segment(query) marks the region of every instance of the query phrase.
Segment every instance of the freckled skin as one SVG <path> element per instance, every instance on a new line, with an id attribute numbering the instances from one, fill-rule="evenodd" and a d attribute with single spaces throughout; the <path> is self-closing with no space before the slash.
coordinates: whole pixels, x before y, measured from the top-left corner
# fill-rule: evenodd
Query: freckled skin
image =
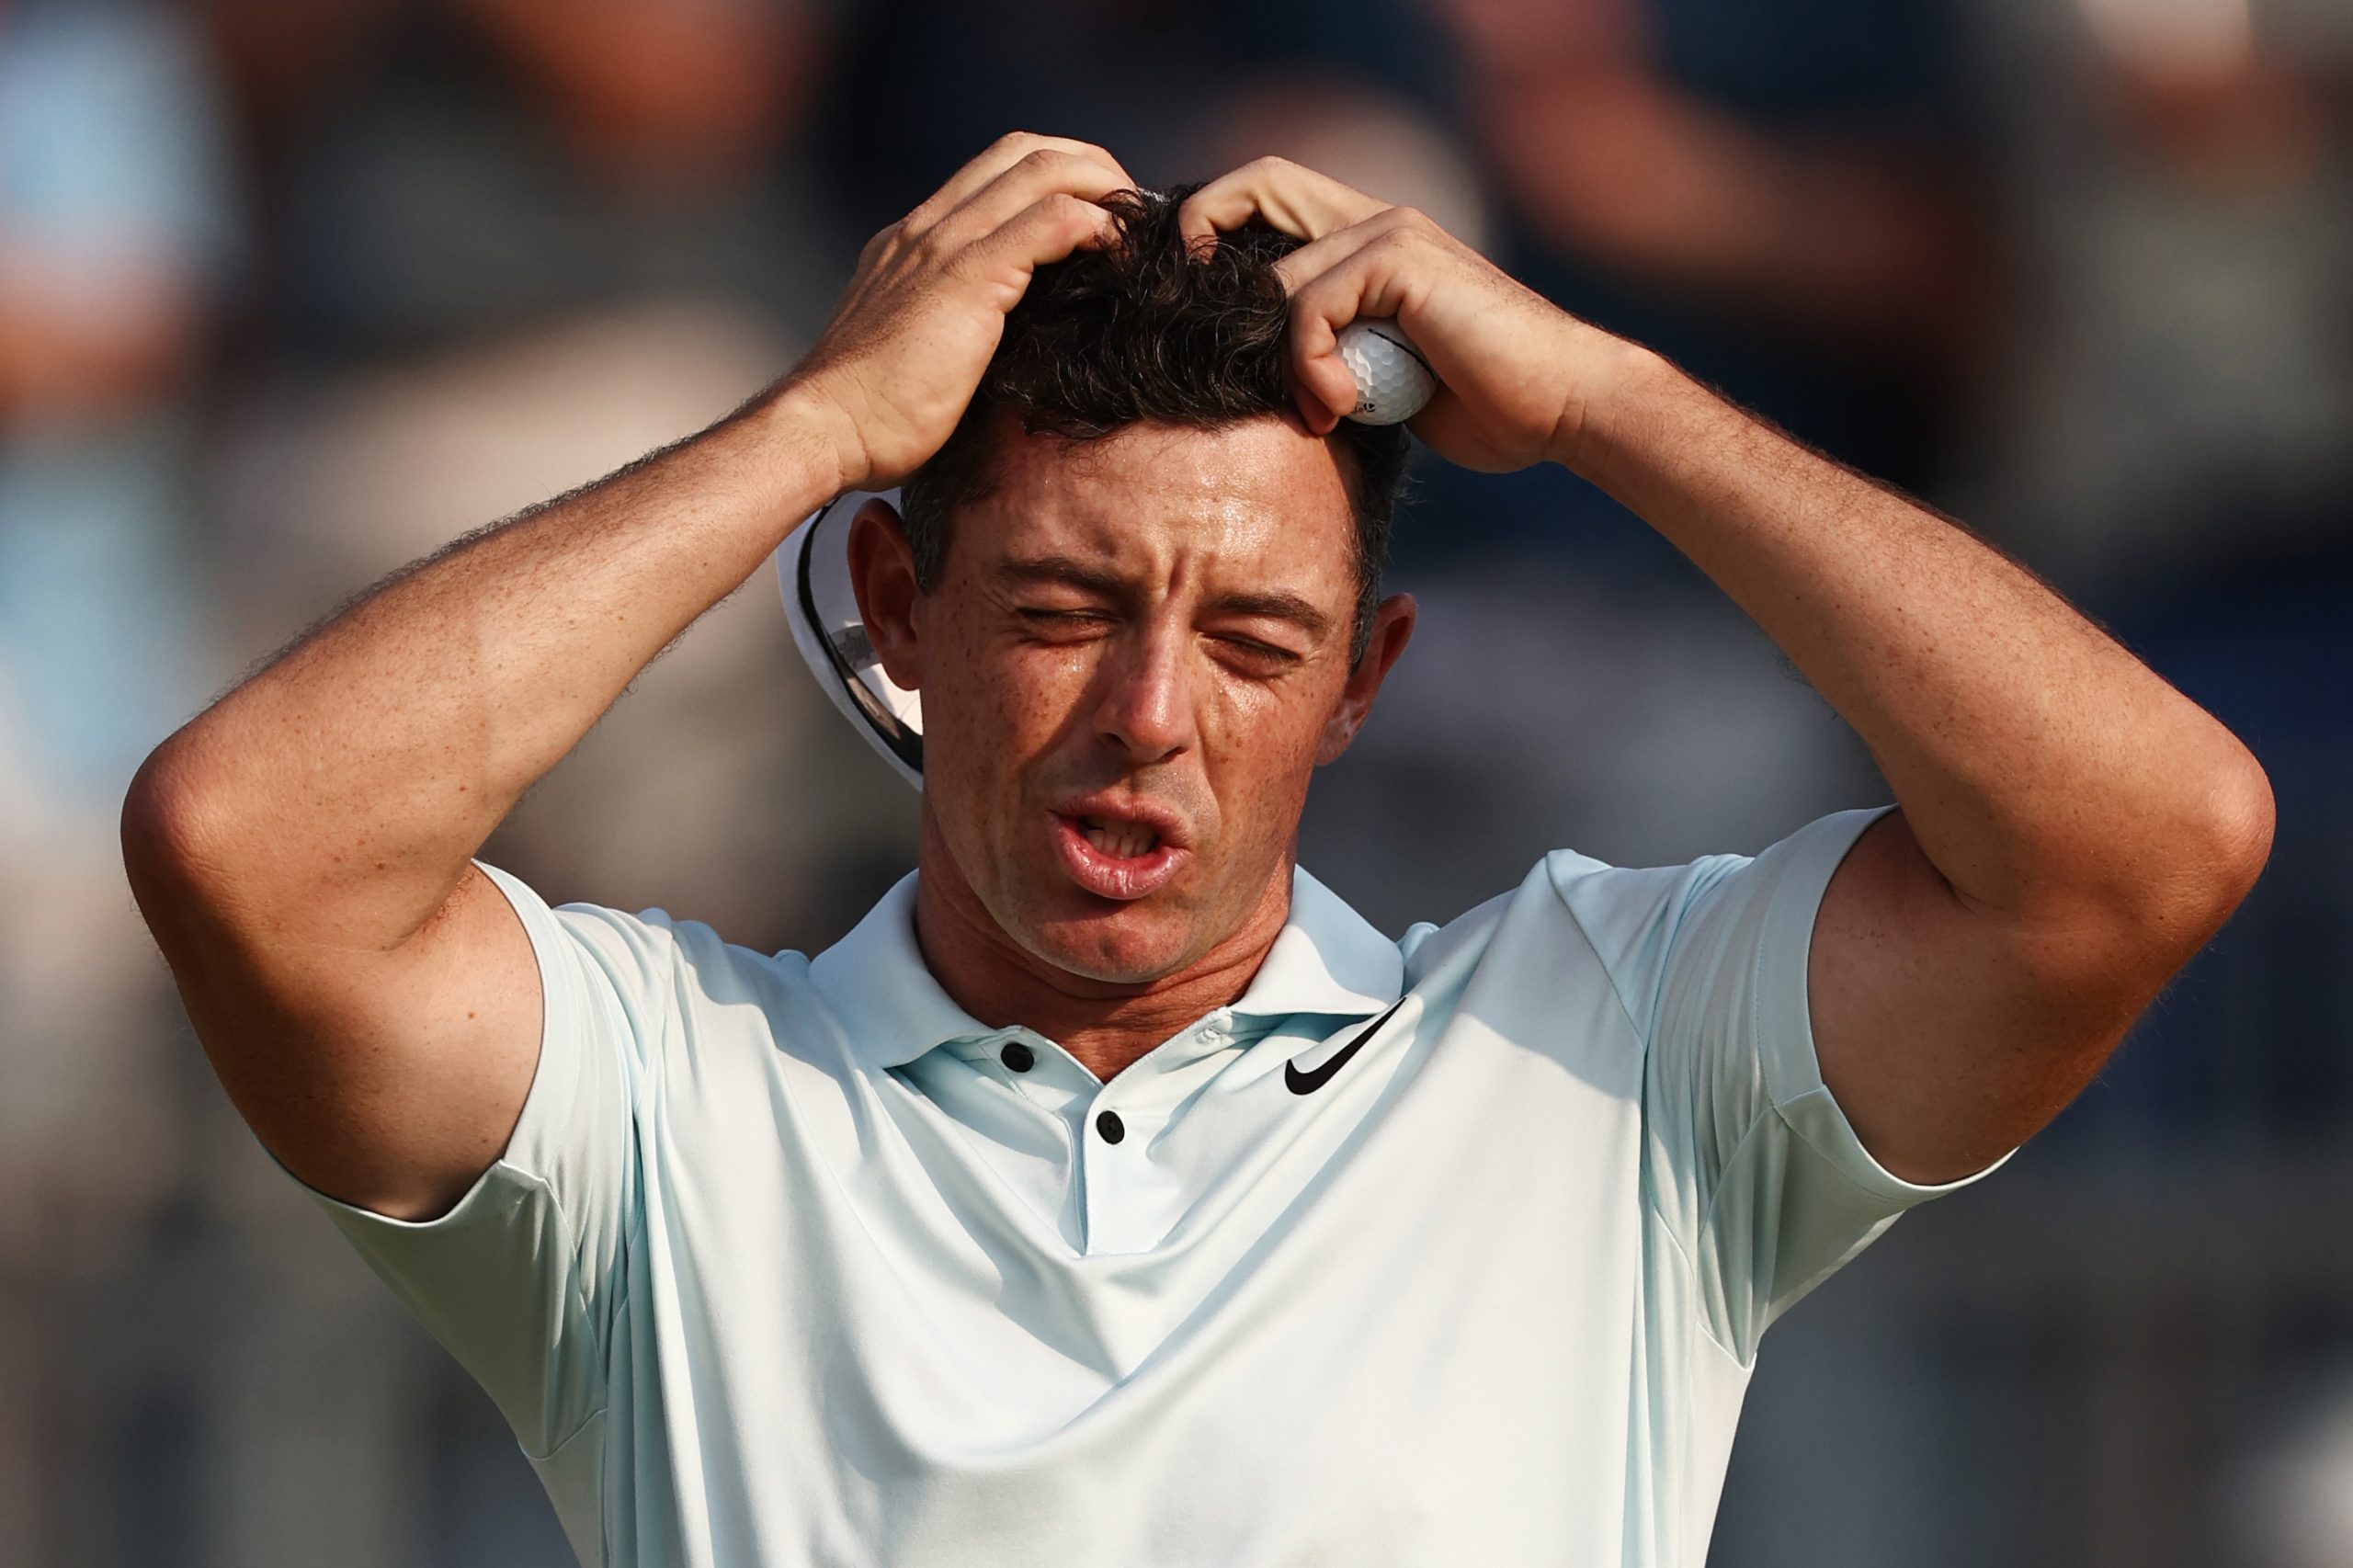
<path id="1" fill-rule="evenodd" d="M 1184 1023 L 1240 994 L 1286 919 L 1296 829 L 1314 767 L 1345 751 L 1411 628 L 1410 600 L 1383 604 L 1365 661 L 1350 668 L 1354 523 L 1334 450 L 1292 417 L 1266 416 L 1218 431 L 1142 426 L 1092 443 L 1072 444 L 1008 432 L 999 488 L 956 515 L 941 580 L 931 594 L 915 592 L 904 544 L 886 507 L 870 506 L 853 531 L 852 557 L 871 634 L 893 679 L 924 695 L 926 766 L 918 927 L 927 960 L 953 996 L 988 1023 L 1026 1023 L 1114 1072 Z M 1103 792 L 1151 801 L 1177 814 L 1186 859 L 1169 884 L 1132 903 L 1104 898 L 1074 882 L 1054 847 L 1054 812 Z M 1011 563 L 1048 558 L 1070 561 L 1101 581 L 1086 586 L 1011 574 Z M 1233 595 L 1289 595 L 1322 621 L 1319 626 L 1229 602 Z"/>

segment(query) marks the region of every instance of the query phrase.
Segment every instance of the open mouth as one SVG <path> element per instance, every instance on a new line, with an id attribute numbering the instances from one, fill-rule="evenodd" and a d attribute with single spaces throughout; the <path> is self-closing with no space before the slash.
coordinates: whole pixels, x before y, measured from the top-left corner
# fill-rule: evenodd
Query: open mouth
<path id="1" fill-rule="evenodd" d="M 1142 856 L 1157 847 L 1160 842 L 1158 832 L 1146 824 L 1093 816 L 1082 816 L 1074 819 L 1082 835 L 1098 852 L 1115 858 L 1131 858 Z"/>
<path id="2" fill-rule="evenodd" d="M 1166 885 L 1177 871 L 1188 850 L 1166 840 L 1158 825 L 1113 813 L 1052 813 L 1053 835 L 1066 871 L 1082 889 L 1102 897 L 1124 902 L 1142 898 Z"/>

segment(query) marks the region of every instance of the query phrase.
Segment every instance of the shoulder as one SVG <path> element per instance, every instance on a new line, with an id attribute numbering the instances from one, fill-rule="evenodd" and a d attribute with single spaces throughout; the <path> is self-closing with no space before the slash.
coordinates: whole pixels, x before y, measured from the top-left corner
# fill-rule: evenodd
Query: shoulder
<path id="1" fill-rule="evenodd" d="M 551 1012 L 570 1000 L 613 1006 L 627 1032 L 648 1041 L 665 1036 L 674 1020 L 742 1007 L 763 1017 L 789 1008 L 797 993 L 807 989 L 807 959 L 796 950 L 764 953 L 726 940 L 708 924 L 654 908 L 631 912 L 584 901 L 549 906 L 532 889 L 507 872 L 483 867 L 513 904 L 533 943 Z"/>
<path id="2" fill-rule="evenodd" d="M 1402 939 L 1409 984 L 1442 983 L 1450 970 L 1491 995 L 1498 992 L 1542 997 L 1550 1007 L 1580 994 L 1604 999 L 1641 1035 L 1647 1034 L 1668 958 L 1681 925 L 1710 892 L 1752 862 L 1745 856 L 1725 854 L 1660 867 L 1620 867 L 1572 849 L 1559 849 L 1537 860 L 1518 886 L 1440 926 L 1416 925 Z"/>

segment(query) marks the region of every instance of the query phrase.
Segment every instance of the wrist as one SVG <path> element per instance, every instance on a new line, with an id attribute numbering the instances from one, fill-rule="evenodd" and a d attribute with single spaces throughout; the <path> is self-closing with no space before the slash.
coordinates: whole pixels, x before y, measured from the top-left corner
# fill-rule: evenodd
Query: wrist
<path id="1" fill-rule="evenodd" d="M 757 415 L 769 438 L 794 454 L 824 494 L 820 501 L 862 487 L 870 476 L 868 456 L 855 421 L 822 383 L 812 377 L 795 376 L 779 384 L 762 403 Z"/>
<path id="2" fill-rule="evenodd" d="M 1645 409 L 1653 407 L 1685 378 L 1669 359 L 1643 346 L 1586 325 L 1589 338 L 1574 348 L 1573 396 L 1557 426 L 1548 459 L 1597 483 L 1646 422 Z"/>

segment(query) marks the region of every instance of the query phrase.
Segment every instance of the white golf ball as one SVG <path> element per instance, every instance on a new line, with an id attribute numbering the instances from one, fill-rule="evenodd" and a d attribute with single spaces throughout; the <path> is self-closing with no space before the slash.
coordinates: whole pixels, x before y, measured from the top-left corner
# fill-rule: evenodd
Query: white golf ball
<path id="1" fill-rule="evenodd" d="M 1347 417 L 1365 424 L 1381 426 L 1402 423 L 1419 412 L 1430 400 L 1438 384 L 1425 358 L 1392 319 L 1370 319 L 1352 322 L 1336 334 L 1336 354 L 1354 378 L 1358 400 Z"/>

